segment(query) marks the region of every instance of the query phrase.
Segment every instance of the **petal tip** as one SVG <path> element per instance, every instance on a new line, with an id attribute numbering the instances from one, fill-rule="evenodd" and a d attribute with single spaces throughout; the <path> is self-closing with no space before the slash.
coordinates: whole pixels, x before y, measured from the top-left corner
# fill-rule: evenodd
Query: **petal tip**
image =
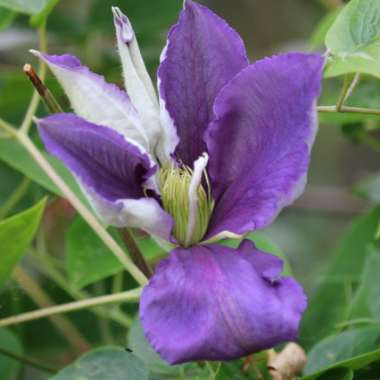
<path id="1" fill-rule="evenodd" d="M 35 56 L 40 58 L 41 56 L 42 58 L 42 53 L 40 51 L 33 49 L 29 49 L 29 52 Z"/>
<path id="2" fill-rule="evenodd" d="M 119 7 L 113 7 L 111 8 L 114 18 L 114 22 L 117 32 L 118 37 L 123 43 L 128 44 L 133 40 L 134 36 L 134 34 L 133 29 L 129 20 L 127 16 L 121 11 Z"/>

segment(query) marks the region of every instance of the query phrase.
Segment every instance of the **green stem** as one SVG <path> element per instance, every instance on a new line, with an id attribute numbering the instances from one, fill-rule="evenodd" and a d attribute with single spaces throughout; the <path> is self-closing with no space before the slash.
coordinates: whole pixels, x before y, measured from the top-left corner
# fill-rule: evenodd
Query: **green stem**
<path id="1" fill-rule="evenodd" d="M 142 288 L 138 288 L 117 294 L 96 297 L 89 299 L 72 302 L 64 304 L 41 309 L 35 311 L 29 312 L 6 318 L 0 320 L 0 327 L 8 326 L 26 322 L 64 313 L 67 313 L 93 307 L 125 302 L 135 302 L 139 300 L 141 294 Z"/>
<path id="2" fill-rule="evenodd" d="M 9 351 L 5 349 L 0 347 L 0 355 L 3 355 L 7 357 L 11 358 L 24 364 L 35 368 L 41 370 L 45 372 L 54 374 L 58 372 L 58 370 L 44 365 L 34 360 Z"/>
<path id="3" fill-rule="evenodd" d="M 354 75 L 350 74 L 345 76 L 343 86 L 339 97 L 336 106 L 337 111 L 340 113 L 344 104 L 352 93 L 354 89 L 358 83 L 360 78 L 360 74 L 356 74 Z"/>
<path id="4" fill-rule="evenodd" d="M 358 324 L 371 324 L 380 325 L 380 320 L 373 319 L 369 318 L 356 318 L 358 319 L 354 319 L 337 324 L 336 327 L 341 328 L 343 328 Z"/>
<path id="5" fill-rule="evenodd" d="M 23 197 L 27 191 L 31 183 L 30 179 L 26 177 L 23 178 L 23 179 L 15 190 L 0 209 L 0 220 L 6 217 L 9 213 Z"/>
<path id="6" fill-rule="evenodd" d="M 332 105 L 334 106 L 319 106 L 317 107 L 317 111 L 323 113 L 356 113 L 361 114 L 376 115 L 380 115 L 380 109 L 372 109 L 360 107 L 343 106 L 338 110 L 336 105 Z"/>
<path id="7" fill-rule="evenodd" d="M 17 130 L 10 124 L 4 120 L 0 118 L 0 128 L 4 130 L 10 137 L 15 138 L 17 137 Z"/>

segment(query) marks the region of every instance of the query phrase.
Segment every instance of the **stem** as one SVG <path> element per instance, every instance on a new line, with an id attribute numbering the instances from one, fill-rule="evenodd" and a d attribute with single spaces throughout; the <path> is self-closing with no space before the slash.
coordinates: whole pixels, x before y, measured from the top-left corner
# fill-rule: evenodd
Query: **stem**
<path id="1" fill-rule="evenodd" d="M 25 116 L 20 128 L 20 130 L 26 133 L 28 132 L 32 123 L 32 119 L 36 112 L 40 101 L 40 97 L 38 92 L 34 91 L 32 98 Z M 39 49 L 42 53 L 47 51 L 46 24 L 46 22 L 38 29 L 39 45 Z M 46 74 L 46 64 L 40 59 L 39 63 L 38 76 L 44 81 Z"/>
<path id="2" fill-rule="evenodd" d="M 317 108 L 318 112 L 327 113 L 355 113 L 373 115 L 380 115 L 380 109 L 372 109 L 360 107 L 342 106 L 340 110 L 338 110 L 336 105 L 332 105 L 334 106 L 318 106 Z"/>
<path id="3" fill-rule="evenodd" d="M 84 309 L 98 306 L 124 302 L 131 302 L 138 301 L 141 294 L 142 288 L 136 288 L 128 291 L 116 294 L 97 297 L 90 299 L 72 302 L 64 304 L 29 312 L 6 318 L 0 320 L 0 327 L 8 326 L 26 322 L 64 313 L 67 313 Z"/>
<path id="4" fill-rule="evenodd" d="M 0 128 L 4 130 L 9 136 L 15 138 L 17 137 L 17 133 L 16 129 L 12 127 L 13 126 L 4 120 L 0 118 Z"/>
<path id="5" fill-rule="evenodd" d="M 64 112 L 58 102 L 50 91 L 45 85 L 42 80 L 38 75 L 30 64 L 25 64 L 23 70 L 35 88 L 37 92 L 44 102 L 48 109 L 52 113 L 59 113 Z"/>
<path id="6" fill-rule="evenodd" d="M 354 76 L 350 75 L 346 75 L 344 79 L 344 83 L 338 100 L 336 106 L 337 111 L 340 113 L 344 104 L 352 93 L 354 89 L 358 83 L 360 78 L 360 74 L 356 73 Z"/>
<path id="7" fill-rule="evenodd" d="M 34 360 L 9 351 L 5 349 L 0 347 L 0 355 L 3 355 L 18 361 L 24 364 L 35 368 L 41 370 L 45 372 L 54 374 L 58 372 L 58 370 L 44 365 Z"/>
<path id="8" fill-rule="evenodd" d="M 26 177 L 24 177 L 18 186 L 15 190 L 0 209 L 0 219 L 2 219 L 6 217 L 9 213 L 22 198 L 24 196 L 28 189 L 31 183 L 30 179 Z"/>
<path id="9" fill-rule="evenodd" d="M 113 253 L 123 265 L 126 270 L 131 274 L 140 285 L 144 285 L 147 283 L 147 279 L 135 264 L 126 256 L 124 251 L 96 218 L 79 199 L 75 194 L 67 185 L 41 153 L 30 138 L 24 132 L 18 132 L 16 135 L 18 140 L 26 149 L 35 161 L 48 176 L 52 181 L 62 192 L 76 210 L 90 226 L 103 242 Z"/>
<path id="10" fill-rule="evenodd" d="M 153 274 L 151 269 L 144 257 L 137 244 L 136 243 L 132 233 L 126 228 L 121 231 L 121 232 L 123 240 L 131 256 L 133 261 L 138 268 L 144 273 L 147 278 L 150 278 Z"/>
<path id="11" fill-rule="evenodd" d="M 13 277 L 16 281 L 35 303 L 37 305 L 41 308 L 55 304 L 52 300 L 42 289 L 22 268 L 18 266 L 13 273 Z M 55 316 L 50 318 L 51 321 L 60 332 L 74 347 L 78 347 L 81 353 L 87 351 L 91 346 L 81 334 L 77 328 L 66 318 L 62 316 Z"/>

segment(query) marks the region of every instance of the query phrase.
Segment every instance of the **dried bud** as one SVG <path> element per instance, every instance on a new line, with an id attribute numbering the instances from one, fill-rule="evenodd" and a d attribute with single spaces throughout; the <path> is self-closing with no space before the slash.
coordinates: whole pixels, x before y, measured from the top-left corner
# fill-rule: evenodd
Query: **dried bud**
<path id="1" fill-rule="evenodd" d="M 273 350 L 269 350 L 268 365 L 269 372 L 273 380 L 295 380 L 297 375 L 297 374 L 301 373 L 307 362 L 307 357 L 305 352 L 302 347 L 295 343 L 288 343 L 285 347 L 280 353 L 277 353 Z"/>

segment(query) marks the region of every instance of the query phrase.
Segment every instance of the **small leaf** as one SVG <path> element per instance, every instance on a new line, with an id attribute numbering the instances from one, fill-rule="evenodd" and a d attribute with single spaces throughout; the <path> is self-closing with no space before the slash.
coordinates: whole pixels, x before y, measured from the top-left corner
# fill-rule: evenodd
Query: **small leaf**
<path id="1" fill-rule="evenodd" d="M 0 222 L 0 240 L 1 244 L 0 259 L 0 287 L 2 287 L 10 275 L 32 240 L 38 228 L 46 203 L 46 199 L 42 199 L 38 204 L 27 210 Z"/>
<path id="2" fill-rule="evenodd" d="M 380 326 L 375 326 L 347 331 L 341 334 L 329 337 L 319 342 L 308 354 L 308 363 L 305 369 L 306 376 L 301 380 L 311 380 L 319 378 L 320 375 L 334 368 L 338 368 L 342 367 L 354 370 L 362 368 L 375 361 L 380 359 L 380 349 L 378 349 L 380 341 Z"/>
<path id="3" fill-rule="evenodd" d="M 104 244 L 100 239 L 82 218 L 78 217 L 70 227 L 66 236 L 67 246 L 66 252 L 67 256 L 67 269 L 70 280 L 73 286 L 78 289 L 117 273 L 123 270 L 123 266 L 120 262 Z"/>
<path id="4" fill-rule="evenodd" d="M 377 0 L 351 0 L 344 8 L 326 35 L 326 46 L 331 52 L 331 57 L 327 63 L 325 74 L 326 77 L 341 75 L 349 73 L 361 73 L 368 74 L 380 77 L 380 67 L 379 63 L 380 57 L 380 2 Z"/>
<path id="5" fill-rule="evenodd" d="M 0 6 L 13 10 L 17 12 L 29 14 L 31 15 L 36 14 L 42 11 L 49 1 L 50 0 L 0 0 Z"/>
<path id="6" fill-rule="evenodd" d="M 22 354 L 23 349 L 19 340 L 10 330 L 4 328 L 0 328 L 0 347 L 10 352 L 17 354 Z M 19 362 L 6 356 L 0 355 L 0 376 L 1 380 L 10 380 L 14 379 L 17 373 L 21 366 Z"/>
<path id="7" fill-rule="evenodd" d="M 61 370 L 57 375 L 53 376 L 50 380 L 103 380 L 107 379 L 118 380 L 150 380 L 149 371 L 142 361 L 131 353 L 122 348 L 116 347 L 102 347 L 84 355 L 71 365 Z"/>
<path id="8" fill-rule="evenodd" d="M 378 221 L 380 217 L 380 206 L 355 221 L 345 234 L 340 245 L 335 253 L 332 257 L 331 262 L 323 280 L 316 292 L 309 301 L 309 306 L 305 314 L 301 324 L 301 345 L 308 348 L 326 336 L 338 331 L 337 325 L 347 320 L 350 308 L 352 287 L 358 283 L 362 272 L 367 255 L 369 246 L 373 241 Z"/>

